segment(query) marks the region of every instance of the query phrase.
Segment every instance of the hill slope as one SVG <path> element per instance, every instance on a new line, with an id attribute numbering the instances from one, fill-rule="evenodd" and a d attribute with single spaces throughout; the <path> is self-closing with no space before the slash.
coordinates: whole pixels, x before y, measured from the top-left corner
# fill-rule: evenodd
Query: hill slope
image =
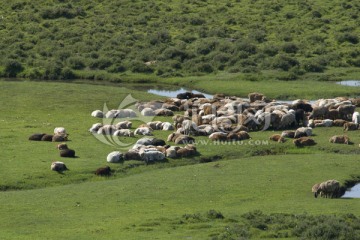
<path id="1" fill-rule="evenodd" d="M 341 0 L 331 1 L 303 1 L 229 0 L 225 1 L 205 0 L 172 1 L 113 0 L 107 1 L 100 0 L 90 1 L 81 0 L 73 1 L 61 0 L 45 1 L 17 0 L 10 3 L 4 2 L 0 3 L 1 14 L 0 19 L 1 57 L 1 76 L 14 76 L 49 79 L 82 77 L 93 78 L 104 78 L 104 74 L 139 73 L 150 73 L 165 77 L 205 74 L 221 71 L 251 73 L 267 70 L 281 71 L 275 76 L 289 80 L 293 80 L 308 72 L 322 72 L 327 69 L 343 67 L 360 67 L 359 28 L 358 30 L 360 2 Z M 91 70 L 102 71 L 102 75 Z M 288 72 L 285 77 L 280 72 Z"/>

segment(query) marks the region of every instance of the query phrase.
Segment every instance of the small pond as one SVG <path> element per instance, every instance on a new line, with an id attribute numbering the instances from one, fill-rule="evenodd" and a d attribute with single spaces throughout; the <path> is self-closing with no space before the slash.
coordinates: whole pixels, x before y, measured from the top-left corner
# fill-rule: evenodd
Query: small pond
<path id="1" fill-rule="evenodd" d="M 336 82 L 336 84 L 347 86 L 358 87 L 360 86 L 360 80 L 346 80 L 342 81 Z"/>
<path id="2" fill-rule="evenodd" d="M 184 89 L 186 88 L 181 88 L 179 89 L 174 90 L 156 89 L 148 89 L 147 92 L 150 93 L 162 96 L 169 97 L 176 97 L 177 95 L 177 94 L 186 92 L 187 91 L 197 94 L 202 94 L 207 98 L 212 98 L 213 96 L 212 94 L 208 94 L 194 90 Z"/>
<path id="3" fill-rule="evenodd" d="M 360 198 L 360 184 L 357 184 L 350 189 L 351 190 L 346 191 L 344 195 L 343 194 L 342 198 Z"/>

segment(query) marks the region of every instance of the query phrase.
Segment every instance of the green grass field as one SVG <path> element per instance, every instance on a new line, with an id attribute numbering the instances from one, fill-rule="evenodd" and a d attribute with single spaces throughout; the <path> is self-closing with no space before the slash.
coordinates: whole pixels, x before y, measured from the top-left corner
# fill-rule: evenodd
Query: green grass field
<path id="1" fill-rule="evenodd" d="M 267 141 L 273 131 L 251 132 L 252 141 L 245 141 L 240 145 L 219 145 L 208 143 L 206 137 L 198 138 L 198 149 L 201 155 L 191 159 L 178 159 L 146 166 L 140 162 L 130 161 L 123 164 L 108 164 L 115 172 L 110 178 L 96 177 L 93 172 L 96 168 L 107 165 L 106 158 L 108 153 L 117 149 L 95 139 L 88 131 L 91 125 L 100 120 L 90 117 L 91 110 L 102 109 L 104 102 L 109 108 L 116 108 L 130 92 L 134 98 L 141 100 L 160 99 L 160 97 L 119 86 L 104 86 L 83 84 L 16 81 L 0 81 L 0 142 L 2 151 L 0 159 L 0 239 L 207 239 L 272 238 L 317 238 L 321 233 L 311 230 L 313 220 L 332 233 L 337 227 L 352 226 L 347 232 L 347 239 L 359 239 L 360 213 L 360 203 L 358 199 L 315 199 L 311 192 L 312 184 L 329 179 L 337 179 L 343 184 L 360 176 L 359 153 L 360 136 L 358 131 L 348 132 L 352 145 L 331 145 L 328 141 L 331 135 L 342 134 L 342 128 L 314 128 L 314 138 L 318 144 L 313 147 L 298 149 L 289 141 L 282 144 Z M 50 133 L 58 126 L 64 126 L 70 134 L 69 147 L 76 150 L 77 159 L 60 159 L 55 143 L 27 141 L 30 134 L 43 132 Z M 63 160 L 71 170 L 61 175 L 50 170 L 50 163 L 55 160 Z M 224 219 L 214 218 L 208 213 L 212 210 L 223 213 Z M 155 136 L 164 139 L 170 132 L 157 131 Z M 205 159 L 211 159 L 215 156 L 221 156 L 217 161 L 202 163 Z M 321 220 L 323 214 L 327 220 Z"/>

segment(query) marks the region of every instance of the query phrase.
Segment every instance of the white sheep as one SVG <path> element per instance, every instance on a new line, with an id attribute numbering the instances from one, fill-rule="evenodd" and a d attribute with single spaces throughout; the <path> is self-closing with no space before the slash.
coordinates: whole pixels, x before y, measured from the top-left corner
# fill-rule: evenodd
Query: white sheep
<path id="1" fill-rule="evenodd" d="M 122 122 L 118 122 L 115 126 L 115 128 L 119 130 L 122 129 L 130 129 L 132 126 L 132 122 L 130 121 L 120 121 Z"/>
<path id="2" fill-rule="evenodd" d="M 104 125 L 100 123 L 96 123 L 94 124 L 93 124 L 91 128 L 90 127 L 89 132 L 93 133 L 97 133 L 99 129 Z"/>
<path id="3" fill-rule="evenodd" d="M 118 163 L 124 160 L 124 157 L 122 153 L 118 151 L 114 151 L 110 153 L 107 156 L 107 162 L 110 163 Z"/>
<path id="4" fill-rule="evenodd" d="M 134 137 L 134 132 L 128 129 L 122 129 L 115 131 L 113 135 L 116 136 L 121 136 Z"/>
<path id="5" fill-rule="evenodd" d="M 162 130 L 167 131 L 174 130 L 175 129 L 173 125 L 169 122 L 163 122 L 162 125 Z"/>
<path id="6" fill-rule="evenodd" d="M 119 110 L 115 109 L 111 110 L 109 110 L 105 115 L 106 118 L 116 118 L 117 114 L 118 116 Z"/>
<path id="7" fill-rule="evenodd" d="M 59 172 L 62 172 L 66 170 L 69 170 L 64 163 L 59 161 L 54 161 L 56 162 L 52 162 L 51 166 L 51 170 Z"/>
<path id="8" fill-rule="evenodd" d="M 63 127 L 56 127 L 54 130 L 54 134 L 66 134 L 66 129 Z"/>
<path id="9" fill-rule="evenodd" d="M 304 136 L 311 136 L 312 134 L 312 128 L 310 127 L 302 127 L 298 128 L 295 132 L 294 138 L 298 138 Z"/>
<path id="10" fill-rule="evenodd" d="M 109 135 L 113 135 L 116 130 L 115 126 L 111 125 L 104 125 L 98 129 L 97 134 Z"/>
<path id="11" fill-rule="evenodd" d="M 152 132 L 151 128 L 147 127 L 137 127 L 139 128 L 135 129 L 134 134 L 137 135 L 145 135 L 149 136 L 153 135 Z"/>
<path id="12" fill-rule="evenodd" d="M 151 108 L 144 108 L 141 112 L 142 115 L 145 116 L 155 116 L 155 111 Z"/>
<path id="13" fill-rule="evenodd" d="M 92 112 L 91 115 L 93 117 L 99 118 L 103 118 L 104 116 L 103 112 L 100 110 L 96 110 Z"/>
<path id="14" fill-rule="evenodd" d="M 164 159 L 165 159 L 165 154 L 155 148 L 141 148 L 139 151 L 141 157 L 143 161 L 144 161 L 147 163 L 155 162 L 156 161 L 160 161 Z"/>
<path id="15" fill-rule="evenodd" d="M 359 124 L 360 122 L 360 113 L 358 112 L 354 112 L 352 116 L 352 122 L 356 123 L 354 124 Z"/>

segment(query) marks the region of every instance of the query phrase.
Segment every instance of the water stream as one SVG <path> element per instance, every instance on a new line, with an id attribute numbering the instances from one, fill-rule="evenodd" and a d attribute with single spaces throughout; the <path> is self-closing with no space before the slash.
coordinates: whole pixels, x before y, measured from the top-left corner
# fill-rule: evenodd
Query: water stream
<path id="1" fill-rule="evenodd" d="M 356 184 L 356 185 L 351 188 L 352 189 L 347 190 L 343 196 L 341 197 L 344 198 L 360 198 L 360 184 Z"/>

